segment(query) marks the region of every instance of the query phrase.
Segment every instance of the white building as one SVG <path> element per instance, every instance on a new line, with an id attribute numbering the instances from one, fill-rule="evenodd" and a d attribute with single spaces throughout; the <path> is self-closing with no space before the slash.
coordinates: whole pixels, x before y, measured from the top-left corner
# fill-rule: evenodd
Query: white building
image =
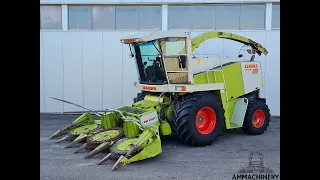
<path id="1" fill-rule="evenodd" d="M 265 86 L 261 94 L 266 98 L 273 116 L 280 116 L 280 0 L 144 0 L 40 0 L 41 23 L 40 36 L 40 112 L 52 113 L 79 109 L 73 106 L 50 99 L 51 96 L 71 101 L 93 109 L 113 108 L 132 103 L 134 97 L 139 90 L 133 87 L 134 81 L 137 81 L 137 74 L 133 59 L 129 58 L 129 49 L 127 45 L 122 45 L 119 41 L 122 37 L 141 32 L 151 32 L 155 30 L 190 30 L 193 36 L 206 31 L 218 30 L 235 33 L 249 38 L 263 45 L 269 52 L 268 56 L 255 57 L 262 63 Z M 213 39 L 207 41 L 195 51 L 200 54 L 218 54 L 222 57 L 236 57 L 242 45 L 233 41 L 220 39 Z"/>

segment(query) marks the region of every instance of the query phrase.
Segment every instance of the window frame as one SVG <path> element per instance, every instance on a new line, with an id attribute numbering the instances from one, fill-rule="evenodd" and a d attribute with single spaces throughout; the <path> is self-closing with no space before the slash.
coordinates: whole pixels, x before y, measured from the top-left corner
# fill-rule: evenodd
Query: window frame
<path id="1" fill-rule="evenodd" d="M 62 5 L 54 4 L 40 4 L 40 31 L 59 31 L 63 30 L 63 24 L 62 19 L 63 21 L 62 14 Z M 51 7 L 49 6 L 54 7 L 59 7 L 60 11 L 60 28 L 53 29 L 51 28 L 42 28 L 41 21 L 42 23 L 41 11 L 41 7 Z"/>
<path id="2" fill-rule="evenodd" d="M 239 26 L 240 30 L 266 30 L 266 18 L 267 20 L 266 13 L 266 4 L 241 4 L 240 7 L 240 13 Z M 257 28 L 251 29 L 253 28 L 247 29 L 242 29 L 241 26 L 241 17 L 242 7 L 245 6 L 263 6 L 264 11 L 263 15 L 264 13 L 263 24 L 263 28 Z"/>
<path id="3" fill-rule="evenodd" d="M 168 10 L 167 23 L 168 30 L 190 30 L 197 31 L 216 30 L 221 30 L 238 31 L 242 31 L 244 30 L 249 31 L 253 31 L 266 30 L 266 23 L 267 19 L 266 12 L 266 3 L 247 3 L 241 4 L 235 3 L 231 3 L 229 4 L 172 4 L 168 6 Z M 186 28 L 171 28 L 169 23 L 170 19 L 169 15 L 170 7 L 174 7 L 172 6 L 179 6 L 190 7 L 189 13 L 190 13 L 192 17 L 192 13 L 194 13 L 193 8 L 195 6 L 209 6 L 214 7 L 214 28 L 210 29 L 206 28 L 198 28 L 193 26 L 195 25 L 192 24 L 190 29 Z M 264 13 L 263 11 L 264 16 L 263 21 L 263 28 L 252 28 L 248 29 L 244 28 L 245 29 L 241 28 L 241 16 L 242 6 L 254 6 L 256 5 L 263 6 L 264 8 Z M 239 26 L 236 28 L 231 29 L 229 28 L 217 28 L 217 13 L 219 6 L 234 6 L 239 7 L 239 11 L 238 15 L 239 21 Z"/>
<path id="4" fill-rule="evenodd" d="M 272 8 L 271 23 L 271 30 L 280 30 L 280 25 L 281 27 L 280 23 L 281 24 L 280 18 L 282 17 L 279 16 L 279 27 L 273 27 L 273 19 L 274 15 L 273 17 L 274 13 L 273 15 L 274 10 L 273 12 L 274 8 L 274 5 L 279 6 L 279 14 L 280 16 L 280 10 L 281 12 L 280 7 L 280 3 L 272 3 Z"/>

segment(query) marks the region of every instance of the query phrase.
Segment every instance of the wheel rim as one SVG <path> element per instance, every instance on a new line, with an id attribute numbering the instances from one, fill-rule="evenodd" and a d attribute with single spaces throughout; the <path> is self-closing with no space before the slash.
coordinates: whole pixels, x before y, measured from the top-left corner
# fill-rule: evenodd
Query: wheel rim
<path id="1" fill-rule="evenodd" d="M 265 118 L 265 113 L 261 110 L 256 110 L 253 115 L 252 120 L 253 126 L 257 128 L 259 128 L 264 124 Z"/>
<path id="2" fill-rule="evenodd" d="M 202 134 L 208 134 L 213 131 L 214 128 L 216 124 L 216 115 L 213 109 L 209 107 L 203 107 L 198 113 L 196 117 L 196 127 L 198 131 Z"/>

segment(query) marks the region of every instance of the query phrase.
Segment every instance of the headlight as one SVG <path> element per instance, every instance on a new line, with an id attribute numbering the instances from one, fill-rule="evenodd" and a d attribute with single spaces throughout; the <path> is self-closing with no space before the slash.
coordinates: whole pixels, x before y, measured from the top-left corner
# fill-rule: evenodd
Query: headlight
<path id="1" fill-rule="evenodd" d="M 186 86 L 175 86 L 175 90 L 178 91 L 186 91 Z"/>

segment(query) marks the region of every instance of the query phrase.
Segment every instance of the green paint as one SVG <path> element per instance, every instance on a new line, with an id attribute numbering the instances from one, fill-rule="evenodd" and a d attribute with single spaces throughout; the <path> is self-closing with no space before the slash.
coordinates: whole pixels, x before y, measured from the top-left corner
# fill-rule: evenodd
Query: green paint
<path id="1" fill-rule="evenodd" d="M 101 122 L 101 120 L 95 120 L 94 122 L 97 124 L 102 125 Z"/>
<path id="2" fill-rule="evenodd" d="M 94 135 L 91 137 L 93 141 L 100 141 L 100 142 L 109 140 L 110 139 L 117 137 L 120 133 L 119 130 L 107 130 L 109 131 L 104 131 Z"/>
<path id="3" fill-rule="evenodd" d="M 95 121 L 91 114 L 92 113 L 87 112 L 85 113 L 84 113 L 72 122 L 72 124 L 80 124 L 87 123 L 91 124 L 89 123 L 94 123 Z"/>
<path id="4" fill-rule="evenodd" d="M 160 136 L 156 136 L 155 140 L 147 146 L 144 148 L 137 154 L 132 157 L 129 158 L 125 157 L 121 160 L 121 163 L 124 165 L 126 165 L 133 162 L 139 161 L 145 159 L 154 157 L 160 154 L 162 151 Z"/>
<path id="5" fill-rule="evenodd" d="M 153 157 L 161 153 L 162 151 L 160 136 L 156 134 L 152 126 L 149 126 L 145 128 L 143 132 L 135 142 L 133 140 L 134 145 L 136 146 L 138 150 L 142 150 L 139 153 L 130 158 L 126 157 L 121 160 L 121 163 L 124 165 L 129 164 L 129 163 Z M 157 123 L 154 125 L 158 126 L 161 124 Z M 128 149 L 127 147 L 126 151 Z M 123 147 L 125 146 L 124 144 Z"/>
<path id="6" fill-rule="evenodd" d="M 88 136 L 88 134 L 84 133 L 80 134 L 76 139 L 73 140 L 76 141 L 80 139 L 84 138 Z"/>
<path id="7" fill-rule="evenodd" d="M 74 129 L 70 131 L 70 134 L 75 135 L 79 135 L 83 133 L 88 133 L 99 128 L 98 124 L 93 123 L 91 124 L 85 125 Z"/>
<path id="8" fill-rule="evenodd" d="M 113 128 L 117 126 L 119 121 L 120 121 L 120 114 L 116 112 L 108 112 L 102 115 L 101 116 L 101 122 L 102 126 L 104 129 Z"/>
<path id="9" fill-rule="evenodd" d="M 233 99 L 228 102 L 228 106 L 225 111 L 225 116 L 229 118 L 226 118 L 226 125 L 227 129 L 228 129 L 232 128 L 231 123 L 231 121 L 233 114 L 236 103 L 236 99 Z"/>
<path id="10" fill-rule="evenodd" d="M 143 100 L 136 103 L 132 105 L 122 107 L 117 109 L 121 111 L 125 116 L 132 116 L 139 120 L 137 123 L 141 123 L 140 122 L 141 117 L 148 114 L 156 111 L 158 115 L 159 119 L 162 119 L 159 117 L 163 117 L 165 118 L 167 117 L 171 119 L 173 111 L 173 107 L 170 108 L 170 111 L 166 111 L 165 107 L 166 108 L 170 102 L 170 98 L 168 98 L 164 96 L 146 95 L 147 96 Z M 128 121 L 124 121 L 123 128 L 124 126 L 124 133 L 126 137 L 135 137 L 139 135 L 141 130 L 139 128 L 135 123 Z M 170 126 L 167 122 L 161 126 L 160 131 L 167 135 L 172 133 L 171 130 Z M 133 109 L 135 110 L 130 110 Z"/>
<path id="11" fill-rule="evenodd" d="M 214 91 L 213 94 L 217 96 L 217 97 L 221 99 L 223 107 L 225 110 L 225 120 L 226 128 L 229 129 L 241 127 L 241 126 L 236 125 L 232 124 L 231 125 L 231 121 L 235 107 L 237 99 L 232 99 L 227 102 L 226 97 L 226 93 L 221 91 Z"/>
<path id="12" fill-rule="evenodd" d="M 143 116 L 150 113 L 155 111 L 157 109 L 155 109 L 158 104 L 158 102 L 156 98 L 158 96 L 152 96 L 153 97 L 147 100 L 146 99 L 138 102 L 132 105 L 124 106 L 116 109 L 119 110 L 126 116 L 132 116 L 138 118 L 136 119 L 140 119 L 142 115 Z M 158 101 L 161 102 L 161 99 Z M 150 97 L 152 97 L 151 96 L 147 96 Z"/>
<path id="13" fill-rule="evenodd" d="M 115 148 L 119 151 L 129 151 L 131 149 L 132 145 L 136 143 L 138 140 L 138 138 L 132 138 L 134 139 L 130 139 L 120 142 Z"/>
<path id="14" fill-rule="evenodd" d="M 134 123 L 129 121 L 125 121 L 123 124 L 123 128 L 125 136 L 128 137 L 135 137 L 139 135 L 140 134 L 140 130 L 138 126 Z"/>
<path id="15" fill-rule="evenodd" d="M 235 62 L 235 63 L 227 65 L 222 67 L 223 72 L 222 75 L 222 71 L 217 71 L 215 73 L 216 77 L 216 81 L 214 77 L 214 72 L 210 71 L 208 74 L 209 79 L 209 83 L 223 83 L 223 75 L 224 73 L 224 77 L 226 86 L 226 90 L 228 95 L 228 100 L 237 98 L 238 97 L 244 95 L 245 91 L 244 90 L 244 86 L 242 77 L 242 73 L 241 66 L 240 62 Z M 194 83 L 197 84 L 206 84 L 208 83 L 207 72 L 203 72 L 196 75 L 194 75 Z M 221 69 L 217 68 L 217 70 Z"/>
<path id="16" fill-rule="evenodd" d="M 169 121 L 173 120 L 172 119 L 174 107 L 174 105 L 172 105 L 168 107 L 165 113 L 166 119 Z"/>
<path id="17" fill-rule="evenodd" d="M 239 62 L 223 67 L 223 69 L 226 85 L 226 89 L 228 97 L 228 100 L 235 99 L 245 94 L 244 87 L 244 85 L 242 77 L 241 63 Z"/>
<path id="18" fill-rule="evenodd" d="M 230 124 L 231 119 L 227 110 L 225 109 L 228 109 L 228 104 L 226 96 L 226 92 L 222 90 L 220 91 L 214 91 L 214 94 L 219 98 L 220 98 L 221 101 L 224 109 L 225 111 L 225 123 L 227 130 L 228 128 L 229 130 Z"/>
<path id="19" fill-rule="evenodd" d="M 165 121 L 162 121 L 160 124 L 160 135 L 168 135 L 172 134 L 172 131 L 169 123 Z"/>

